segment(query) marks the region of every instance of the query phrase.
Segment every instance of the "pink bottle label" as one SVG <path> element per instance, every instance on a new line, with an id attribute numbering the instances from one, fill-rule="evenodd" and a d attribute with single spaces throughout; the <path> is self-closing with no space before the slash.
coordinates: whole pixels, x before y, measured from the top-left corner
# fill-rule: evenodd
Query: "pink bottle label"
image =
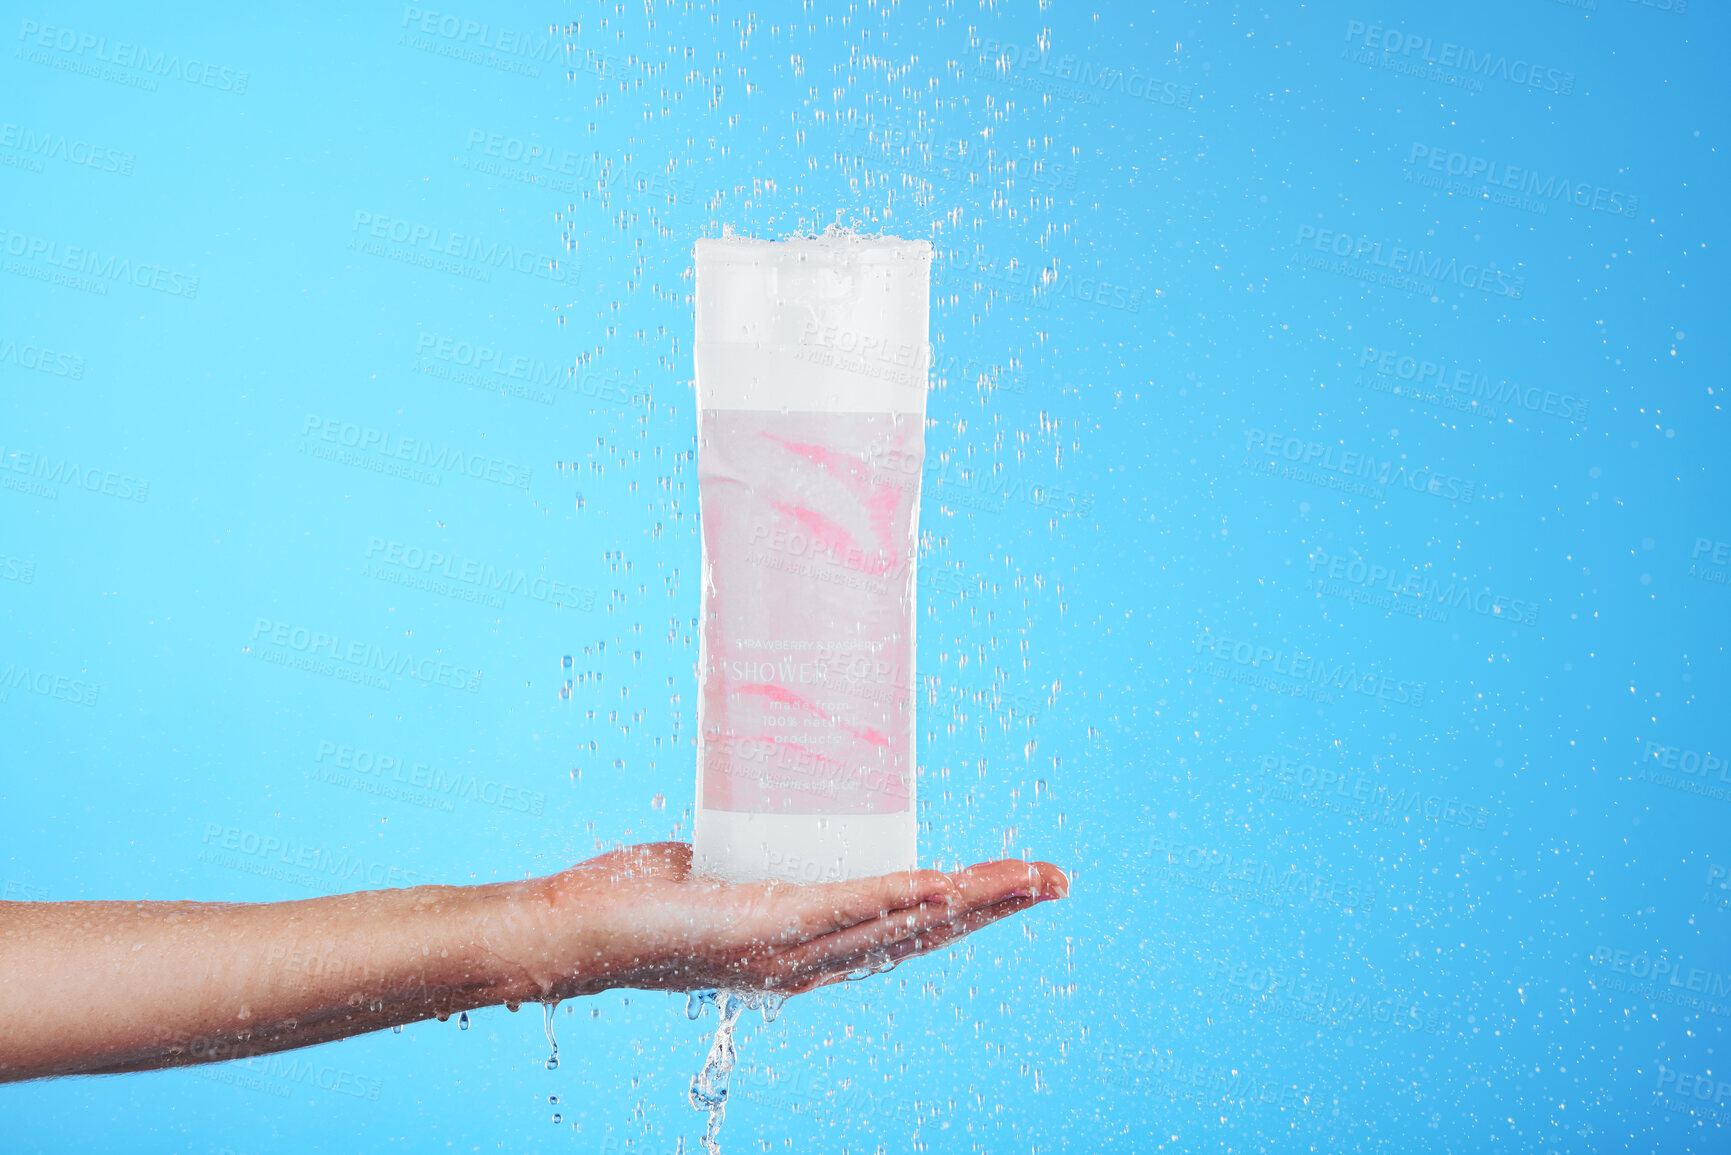
<path id="1" fill-rule="evenodd" d="M 915 544 L 913 530 L 923 452 L 923 423 L 916 417 L 879 414 L 706 410 L 701 413 L 698 473 L 706 569 L 701 749 L 704 807 L 717 810 L 787 814 L 903 813 L 911 807 L 914 741 L 912 696 Z"/>

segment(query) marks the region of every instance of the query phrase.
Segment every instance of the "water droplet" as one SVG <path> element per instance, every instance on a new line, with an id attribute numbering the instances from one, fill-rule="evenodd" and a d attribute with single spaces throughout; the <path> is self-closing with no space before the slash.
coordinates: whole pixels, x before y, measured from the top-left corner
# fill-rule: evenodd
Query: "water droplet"
<path id="1" fill-rule="evenodd" d="M 460 1013 L 459 1020 L 459 1026 L 461 1030 L 468 1030 L 470 1023 L 468 1013 L 465 1011 Z"/>
<path id="2" fill-rule="evenodd" d="M 392 1032 L 398 1034 L 402 1033 L 404 1028 L 402 1024 L 397 1024 L 392 1027 Z"/>
<path id="3" fill-rule="evenodd" d="M 665 807 L 666 801 L 665 797 L 660 794 L 655 794 L 651 801 L 652 809 L 661 810 Z"/>
<path id="4" fill-rule="evenodd" d="M 554 1028 L 554 1016 L 558 1003 L 558 999 L 550 1003 L 543 1003 L 544 1017 L 544 1027 L 551 1052 L 545 1063 L 546 1068 L 550 1070 L 557 1069 L 559 1065 L 558 1048 Z"/>
<path id="5" fill-rule="evenodd" d="M 559 1124 L 562 1120 L 562 1115 L 556 1112 L 552 1114 L 551 1119 L 552 1123 Z"/>
<path id="6" fill-rule="evenodd" d="M 549 1103 L 556 1106 L 559 1102 L 559 1097 L 557 1094 L 549 1095 Z"/>

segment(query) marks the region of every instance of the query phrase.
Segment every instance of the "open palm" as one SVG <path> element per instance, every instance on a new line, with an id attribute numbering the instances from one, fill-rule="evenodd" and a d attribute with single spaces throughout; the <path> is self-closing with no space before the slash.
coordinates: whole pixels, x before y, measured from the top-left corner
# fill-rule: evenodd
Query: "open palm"
<path id="1" fill-rule="evenodd" d="M 774 881 L 734 884 L 692 873 L 691 846 L 669 841 L 610 851 L 548 879 L 553 907 L 592 911 L 598 895 L 610 909 L 598 922 L 609 929 L 603 944 L 584 933 L 585 951 L 600 952 L 586 960 L 586 990 L 620 987 L 680 990 L 709 987 L 774 991 L 789 996 L 840 980 L 861 969 L 933 950 L 1010 914 L 1068 893 L 1068 878 L 1054 865 L 1008 859 L 950 872 L 919 870 L 843 882 L 800 885 Z"/>

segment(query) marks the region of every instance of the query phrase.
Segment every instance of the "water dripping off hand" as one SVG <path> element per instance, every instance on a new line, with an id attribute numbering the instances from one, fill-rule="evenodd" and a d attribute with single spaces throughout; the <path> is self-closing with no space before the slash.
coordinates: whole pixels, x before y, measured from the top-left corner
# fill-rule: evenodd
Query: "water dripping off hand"
<path id="1" fill-rule="evenodd" d="M 707 990 L 688 993 L 686 1011 L 688 1018 L 697 1019 L 705 1006 L 712 1003 L 717 1006 L 719 1022 L 703 1069 L 693 1077 L 689 1097 L 694 1109 L 708 1112 L 707 1125 L 701 1143 L 707 1155 L 719 1155 L 720 1149 L 717 1138 L 725 1113 L 730 1076 L 737 1060 L 734 1036 L 740 1014 L 747 1009 L 759 1009 L 767 1022 L 773 1022 L 785 1000 L 782 996 L 767 993 Z"/>
<path id="2" fill-rule="evenodd" d="M 544 1016 L 544 1028 L 550 1048 L 550 1054 L 545 1062 L 546 1069 L 553 1070 L 559 1067 L 558 1048 L 554 1027 L 554 1016 L 558 1003 L 558 999 L 552 1002 L 543 1004 Z"/>

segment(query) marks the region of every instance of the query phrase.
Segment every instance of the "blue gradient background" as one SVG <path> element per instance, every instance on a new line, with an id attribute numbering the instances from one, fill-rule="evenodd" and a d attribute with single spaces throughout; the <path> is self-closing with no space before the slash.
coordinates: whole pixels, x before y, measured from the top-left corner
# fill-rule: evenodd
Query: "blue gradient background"
<path id="1" fill-rule="evenodd" d="M 0 77 L 0 446 L 0 752 L 0 882 L 7 898 L 285 900 L 365 885 L 321 867 L 360 862 L 377 879 L 464 883 L 551 871 L 615 843 L 689 835 L 697 529 L 690 357 L 692 240 L 724 230 L 774 237 L 835 222 L 933 240 L 936 367 L 921 523 L 922 852 L 934 864 L 1027 854 L 1071 868 L 1073 896 L 872 981 L 803 998 L 746 1034 L 722 1142 L 729 1151 L 1704 1151 L 1725 1149 L 1731 1111 L 1690 1089 L 1726 1083 L 1731 998 L 1630 990 L 1657 959 L 1731 983 L 1731 781 L 1692 794 L 1647 773 L 1649 744 L 1725 756 L 1731 587 L 1702 576 L 1696 541 L 1731 541 L 1724 412 L 1726 15 L 1718 6 L 1526 1 L 1493 5 L 826 6 L 376 6 L 364 17 L 324 7 L 41 5 L 10 16 Z M 245 1064 L 2 1088 L 4 1151 L 282 1152 L 694 1150 L 701 1120 L 684 1099 L 711 1030 L 666 994 L 616 992 L 557 1010 L 563 1065 L 549 1072 L 540 1014 L 498 1009 Z M 1458 607 L 1434 622 L 1317 590 L 1311 561 L 1326 553 L 1536 604 L 1533 626 Z M 1522 409 L 1486 417 L 1380 389 L 1366 349 L 1441 362 L 1589 402 L 1582 420 Z M 309 418 L 420 439 L 533 471 L 526 488 L 444 473 L 436 485 L 315 457 Z M 1470 480 L 1471 503 L 1393 488 L 1369 497 L 1258 471 L 1260 431 Z M 399 676 L 382 689 L 280 664 L 262 619 L 481 671 L 477 693 Z M 1639 198 L 1624 216 L 1552 199 L 1542 212 L 1412 180 L 1415 143 Z M 1308 265 L 1321 229 L 1522 277 L 1518 298 L 1435 280 L 1416 293 Z M 1570 92 L 1399 73 L 1371 28 L 1557 69 Z M 485 604 L 472 581 L 425 589 L 377 575 L 374 539 L 474 560 L 525 582 Z M 482 238 L 526 263 L 433 269 L 355 223 L 385 217 Z M 193 298 L 117 281 L 59 285 L 33 237 L 198 279 Z M 1422 707 L 1350 692 L 1304 699 L 1258 648 L 1424 686 Z M 1442 802 L 1466 824 L 1279 785 L 1280 761 Z M 453 378 L 440 339 L 521 357 L 539 399 Z M 26 476 L 38 454 L 149 482 L 143 503 Z M 179 59 L 177 76 L 106 64 L 46 26 Z M 24 131 L 131 157 L 125 174 L 28 151 Z M 306 850 L 310 869 L 221 846 L 227 830 Z M 321 743 L 387 754 L 405 769 L 347 774 Z M 492 136 L 537 144 L 566 175 L 486 153 Z M 80 377 L 24 367 L 25 347 L 66 352 Z M 1308 887 L 1255 887 L 1230 876 L 1246 862 Z M 475 790 L 416 792 L 416 762 Z M 21 670 L 67 679 L 37 694 Z"/>

